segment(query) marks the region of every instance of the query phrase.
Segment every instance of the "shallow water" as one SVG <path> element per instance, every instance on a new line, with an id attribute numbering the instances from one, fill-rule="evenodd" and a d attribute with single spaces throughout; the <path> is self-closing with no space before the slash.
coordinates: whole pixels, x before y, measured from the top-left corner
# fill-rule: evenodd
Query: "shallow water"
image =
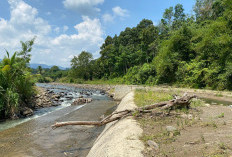
<path id="1" fill-rule="evenodd" d="M 98 120 L 99 117 L 112 108 L 115 107 L 116 103 L 105 95 L 101 95 L 99 91 L 92 91 L 93 102 L 79 106 L 71 106 L 72 101 L 81 94 L 79 93 L 84 89 L 80 89 L 69 87 L 56 85 L 56 86 L 44 84 L 38 84 L 38 86 L 46 87 L 55 92 L 68 92 L 68 94 L 73 95 L 73 100 L 64 100 L 60 106 L 40 109 L 36 111 L 34 116 L 27 118 L 16 120 L 9 120 L 0 124 L 0 156 L 46 156 L 85 156 L 88 152 L 97 136 L 100 134 L 104 127 L 94 127 L 72 126 L 65 127 L 52 130 L 51 125 L 58 121 L 83 120 Z"/>
<path id="2" fill-rule="evenodd" d="M 18 125 L 26 122 L 46 115 L 50 113 L 67 107 L 71 105 L 71 104 L 76 98 L 80 96 L 80 92 L 84 90 L 84 89 L 77 88 L 64 86 L 65 85 L 60 85 L 42 84 L 43 83 L 39 84 L 38 82 L 37 86 L 45 88 L 50 90 L 56 93 L 64 92 L 68 92 L 68 95 L 70 95 L 74 98 L 70 100 L 69 100 L 66 98 L 61 98 L 63 101 L 60 106 L 55 106 L 44 108 L 43 108 L 36 110 L 35 111 L 33 116 L 26 118 L 14 120 L 8 120 L 4 122 L 0 122 L 0 131 L 1 131 L 14 127 Z M 101 95 L 99 90 L 93 90 L 91 91 L 92 95 L 90 97 L 94 100 L 111 100 L 110 98 L 105 95 Z M 81 106 L 74 107 L 73 110 L 76 110 L 84 106 L 85 105 L 81 105 Z M 84 97 L 88 97 L 86 96 L 84 95 Z"/>

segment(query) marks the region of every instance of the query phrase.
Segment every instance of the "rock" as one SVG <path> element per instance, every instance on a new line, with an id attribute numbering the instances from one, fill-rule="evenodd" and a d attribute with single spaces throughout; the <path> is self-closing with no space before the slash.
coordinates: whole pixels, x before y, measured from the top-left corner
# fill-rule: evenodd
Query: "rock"
<path id="1" fill-rule="evenodd" d="M 105 116 L 103 114 L 100 118 L 101 120 L 105 118 Z"/>
<path id="2" fill-rule="evenodd" d="M 72 100 L 73 96 L 66 96 L 65 98 L 68 100 Z"/>
<path id="3" fill-rule="evenodd" d="M 90 103 L 92 100 L 92 98 L 78 98 L 70 105 L 79 105 L 87 103 Z"/>
<path id="4" fill-rule="evenodd" d="M 206 107 L 210 107 L 210 104 L 205 104 Z"/>
<path id="5" fill-rule="evenodd" d="M 159 145 L 155 142 L 151 140 L 148 140 L 147 142 L 148 146 L 155 150 L 158 150 L 159 149 Z"/>
<path id="6" fill-rule="evenodd" d="M 171 126 L 166 126 L 166 130 L 169 132 L 173 132 L 177 130 L 175 127 Z"/>
<path id="7" fill-rule="evenodd" d="M 35 98 L 38 98 L 42 95 L 36 95 Z"/>
<path id="8" fill-rule="evenodd" d="M 188 119 L 193 119 L 193 115 L 191 114 L 184 114 L 180 116 L 183 118 Z"/>
<path id="9" fill-rule="evenodd" d="M 34 115 L 33 114 L 33 110 L 27 107 L 24 107 L 21 112 L 22 115 L 26 117 Z"/>
<path id="10" fill-rule="evenodd" d="M 54 95 L 50 98 L 54 99 L 58 99 L 62 96 L 60 95 Z"/>
<path id="11" fill-rule="evenodd" d="M 41 99 L 37 99 L 37 103 L 36 106 L 42 106 L 42 100 Z"/>
<path id="12" fill-rule="evenodd" d="M 59 101 L 59 99 L 57 98 L 53 99 L 56 101 Z"/>
<path id="13" fill-rule="evenodd" d="M 84 94 L 87 96 L 88 96 L 92 95 L 89 93 Z"/>
<path id="14" fill-rule="evenodd" d="M 15 120 L 19 118 L 14 112 L 10 117 L 12 120 Z"/>
<path id="15" fill-rule="evenodd" d="M 101 96 L 102 95 L 105 95 L 105 92 L 104 91 L 100 91 Z"/>
<path id="16" fill-rule="evenodd" d="M 110 94 L 109 93 L 109 97 L 113 98 L 114 97 L 114 93 Z"/>
<path id="17" fill-rule="evenodd" d="M 60 104 L 56 102 L 54 102 L 53 101 L 52 106 L 59 106 Z"/>
<path id="18" fill-rule="evenodd" d="M 48 91 L 48 95 L 49 94 L 55 93 L 52 91 Z"/>

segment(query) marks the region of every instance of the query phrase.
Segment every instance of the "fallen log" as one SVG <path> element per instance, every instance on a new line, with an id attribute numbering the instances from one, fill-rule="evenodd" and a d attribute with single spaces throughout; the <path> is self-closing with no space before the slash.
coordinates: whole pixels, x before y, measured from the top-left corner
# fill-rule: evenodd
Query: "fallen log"
<path id="1" fill-rule="evenodd" d="M 175 95 L 173 100 L 162 102 L 151 105 L 146 106 L 137 108 L 132 110 L 126 110 L 115 112 L 114 112 L 100 121 L 74 121 L 60 122 L 56 122 L 53 126 L 52 124 L 52 128 L 55 128 L 70 125 L 90 125 L 101 126 L 106 124 L 123 118 L 129 116 L 133 115 L 135 113 L 147 113 L 151 112 L 151 110 L 158 108 L 162 109 L 160 110 L 165 110 L 169 109 L 170 110 L 178 108 L 190 108 L 191 99 L 196 98 L 196 95 L 189 96 L 189 95 L 185 93 L 182 97 L 179 97 Z"/>

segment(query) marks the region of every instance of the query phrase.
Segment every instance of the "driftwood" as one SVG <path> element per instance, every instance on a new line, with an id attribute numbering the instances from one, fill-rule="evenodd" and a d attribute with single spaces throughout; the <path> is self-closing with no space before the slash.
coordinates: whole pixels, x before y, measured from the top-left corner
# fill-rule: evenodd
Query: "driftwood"
<path id="1" fill-rule="evenodd" d="M 141 107 L 131 110 L 126 110 L 115 112 L 114 112 L 100 121 L 72 121 L 62 122 L 58 122 L 53 125 L 52 124 L 52 128 L 55 128 L 70 125 L 90 125 L 101 126 L 114 121 L 121 119 L 125 117 L 130 116 L 136 113 L 147 113 L 152 112 L 151 110 L 158 108 L 164 110 L 168 109 L 171 110 L 175 108 L 184 108 L 182 107 L 189 108 L 191 100 L 192 99 L 197 97 L 195 95 L 191 96 L 185 94 L 181 97 L 179 97 L 176 95 L 172 96 L 175 98 L 173 100 L 162 102 L 147 106 L 143 107 Z"/>

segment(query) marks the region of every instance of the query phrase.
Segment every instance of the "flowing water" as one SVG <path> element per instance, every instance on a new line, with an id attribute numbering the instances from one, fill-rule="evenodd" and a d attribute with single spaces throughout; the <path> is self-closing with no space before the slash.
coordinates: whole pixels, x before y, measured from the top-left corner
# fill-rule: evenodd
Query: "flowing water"
<path id="1" fill-rule="evenodd" d="M 37 84 L 37 86 L 45 88 L 56 93 L 67 93 L 65 97 L 60 98 L 63 100 L 60 106 L 44 108 L 36 110 L 33 116 L 27 118 L 15 120 L 10 120 L 0 123 L 0 156 L 42 156 L 86 156 L 94 141 L 104 128 L 105 127 L 69 126 L 52 130 L 51 125 L 58 121 L 83 120 L 98 120 L 99 117 L 109 111 L 116 106 L 116 102 L 111 99 L 106 95 L 103 95 L 97 90 L 86 91 L 92 94 L 90 95 L 84 95 L 84 97 L 90 97 L 94 100 L 91 103 L 77 106 L 72 106 L 71 104 L 75 99 L 81 95 L 80 93 L 86 89 L 82 89 L 60 85 L 41 84 Z"/>

